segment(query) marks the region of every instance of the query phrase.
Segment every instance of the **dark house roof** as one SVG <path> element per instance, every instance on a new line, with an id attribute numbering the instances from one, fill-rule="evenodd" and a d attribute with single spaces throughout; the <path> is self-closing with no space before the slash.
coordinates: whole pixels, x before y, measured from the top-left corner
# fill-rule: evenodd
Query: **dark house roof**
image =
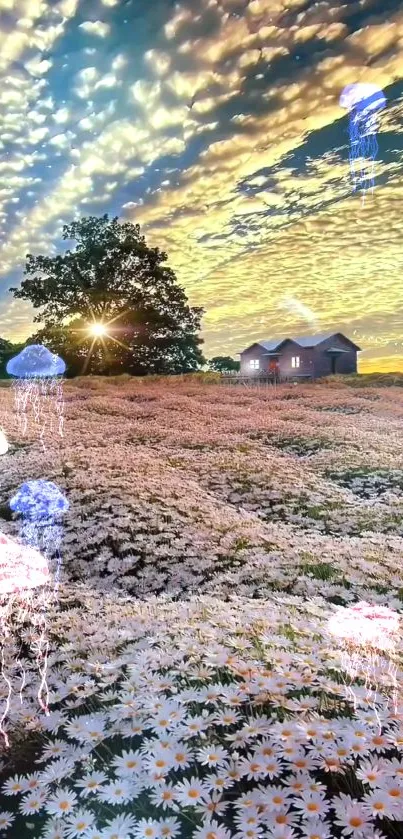
<path id="1" fill-rule="evenodd" d="M 244 350 L 238 354 L 242 354 L 256 345 L 264 348 L 268 354 L 277 354 L 282 345 L 289 341 L 295 343 L 302 348 L 308 348 L 315 347 L 327 340 L 338 335 L 340 336 L 352 346 L 355 350 L 360 351 L 360 348 L 348 338 L 341 333 L 327 332 L 329 333 L 320 333 L 313 336 L 308 336 L 293 338 L 289 337 L 271 341 L 261 341 L 255 342 Z M 326 350 L 329 352 L 341 352 L 345 351 L 335 347 Z"/>

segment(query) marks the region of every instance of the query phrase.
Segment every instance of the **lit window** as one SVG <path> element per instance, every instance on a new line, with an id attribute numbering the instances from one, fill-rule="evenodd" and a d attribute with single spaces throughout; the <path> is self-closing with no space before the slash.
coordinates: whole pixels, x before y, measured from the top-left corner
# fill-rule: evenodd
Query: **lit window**
<path id="1" fill-rule="evenodd" d="M 249 363 L 250 367 L 250 368 L 255 370 L 259 369 L 259 360 L 257 359 L 251 359 Z"/>
<path id="2" fill-rule="evenodd" d="M 291 358 L 291 364 L 292 368 L 299 368 L 300 366 L 300 358 L 299 356 L 295 356 Z"/>

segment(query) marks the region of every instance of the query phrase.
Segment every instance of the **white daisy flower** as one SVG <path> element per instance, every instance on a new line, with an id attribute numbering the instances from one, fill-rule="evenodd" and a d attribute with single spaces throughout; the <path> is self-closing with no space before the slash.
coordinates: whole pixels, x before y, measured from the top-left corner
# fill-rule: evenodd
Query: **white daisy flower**
<path id="1" fill-rule="evenodd" d="M 215 824 L 208 824 L 194 831 L 192 835 L 192 839 L 232 839 L 232 835 L 229 830 L 223 827 L 219 826 Z"/>
<path id="2" fill-rule="evenodd" d="M 97 799 L 109 804 L 127 803 L 136 795 L 136 790 L 132 783 L 125 779 L 118 779 L 108 783 L 97 791 Z"/>
<path id="3" fill-rule="evenodd" d="M 329 828 L 329 826 L 326 822 L 322 820 L 318 821 L 313 819 L 299 826 L 299 828 L 302 832 L 303 839 L 333 839 L 333 835 Z"/>
<path id="4" fill-rule="evenodd" d="M 375 789 L 363 797 L 362 804 L 365 811 L 373 816 L 376 816 L 380 818 L 393 818 L 395 808 L 395 804 L 391 799 L 387 792 L 382 789 Z"/>
<path id="5" fill-rule="evenodd" d="M 175 817 L 170 817 L 163 820 L 159 820 L 159 834 L 162 839 L 174 839 L 181 834 L 181 824 Z"/>
<path id="6" fill-rule="evenodd" d="M 51 819 L 47 821 L 45 827 L 44 831 L 42 835 L 44 839 L 65 839 L 66 836 L 65 831 L 65 827 L 62 821 L 56 818 L 57 819 Z"/>
<path id="7" fill-rule="evenodd" d="M 93 826 L 95 819 L 94 814 L 87 810 L 82 809 L 75 812 L 73 816 L 69 817 L 66 821 L 66 839 L 75 839 L 78 837 L 86 836 L 86 831 Z"/>
<path id="8" fill-rule="evenodd" d="M 48 796 L 47 790 L 35 790 L 23 796 L 24 797 L 19 806 L 19 811 L 24 815 L 31 815 L 29 814 L 40 812 Z"/>
<path id="9" fill-rule="evenodd" d="M 136 823 L 135 818 L 131 815 L 120 815 L 109 821 L 108 820 L 100 835 L 102 839 L 128 839 L 134 828 Z M 85 839 L 99 839 L 95 835 L 95 829 L 90 829 L 85 836 Z"/>
<path id="10" fill-rule="evenodd" d="M 337 825 L 341 826 L 344 833 L 354 836 L 360 837 L 371 824 L 371 819 L 367 809 L 365 809 L 363 803 L 356 801 L 346 794 L 341 793 L 332 799 L 332 805 L 336 814 L 335 821 Z"/>
<path id="11" fill-rule="evenodd" d="M 193 777 L 189 780 L 186 779 L 176 785 L 175 788 L 177 799 L 182 805 L 191 805 L 207 798 L 207 792 L 202 782 L 197 777 Z"/>
<path id="12" fill-rule="evenodd" d="M 372 786 L 379 786 L 379 784 L 386 776 L 386 772 L 385 767 L 378 763 L 371 762 L 370 759 L 362 762 L 356 772 L 357 777 L 362 781 Z"/>
<path id="13" fill-rule="evenodd" d="M 289 808 L 291 795 L 290 791 L 278 786 L 269 786 L 261 796 L 261 802 L 267 805 L 268 810 L 271 811 L 279 810 L 284 808 Z"/>
<path id="14" fill-rule="evenodd" d="M 80 797 L 87 797 L 88 795 L 96 793 L 108 779 L 107 775 L 103 772 L 95 771 L 86 775 L 81 779 L 75 782 L 75 787 L 80 790 Z"/>
<path id="15" fill-rule="evenodd" d="M 202 765 L 215 766 L 223 764 L 229 758 L 229 752 L 221 746 L 212 746 L 210 747 L 206 747 L 199 749 L 196 755 L 197 761 Z"/>
<path id="16" fill-rule="evenodd" d="M 143 758 L 140 751 L 132 751 L 134 750 L 127 751 L 123 750 L 122 754 L 114 758 L 111 765 L 118 771 L 120 775 L 135 775 L 140 774 L 143 768 Z"/>
<path id="17" fill-rule="evenodd" d="M 190 766 L 194 759 L 193 750 L 187 747 L 186 745 L 180 744 L 172 751 L 172 759 L 174 768 L 186 768 Z"/>
<path id="18" fill-rule="evenodd" d="M 24 788 L 25 780 L 23 776 L 16 775 L 12 778 L 7 780 L 3 785 L 1 789 L 2 793 L 8 796 L 17 795 L 23 792 Z"/>
<path id="19" fill-rule="evenodd" d="M 156 806 L 164 808 L 175 808 L 175 803 L 177 796 L 172 783 L 161 783 L 154 791 L 150 793 L 150 801 Z"/>
<path id="20" fill-rule="evenodd" d="M 148 819 L 142 819 L 137 823 L 133 829 L 133 835 L 134 839 L 159 839 L 160 833 L 160 826 L 158 820 Z"/>
<path id="21" fill-rule="evenodd" d="M 77 801 L 77 797 L 75 793 L 62 789 L 56 793 L 46 802 L 45 807 L 46 811 L 51 815 L 59 816 L 66 815 L 71 812 Z"/>
<path id="22" fill-rule="evenodd" d="M 8 811 L 0 811 L 0 832 L 10 827 L 13 823 L 15 819 L 15 815 Z"/>
<path id="23" fill-rule="evenodd" d="M 304 791 L 299 799 L 295 799 L 293 803 L 296 809 L 300 811 L 304 818 L 319 818 L 325 816 L 329 810 L 329 806 L 327 803 L 323 794 L 319 792 Z"/>

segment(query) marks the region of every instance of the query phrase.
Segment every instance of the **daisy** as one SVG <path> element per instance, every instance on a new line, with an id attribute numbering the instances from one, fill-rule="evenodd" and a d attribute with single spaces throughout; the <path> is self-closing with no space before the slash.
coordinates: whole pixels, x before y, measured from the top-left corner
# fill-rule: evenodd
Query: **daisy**
<path id="1" fill-rule="evenodd" d="M 262 803 L 266 804 L 269 811 L 274 811 L 289 807 L 290 803 L 289 799 L 291 794 L 288 790 L 284 790 L 282 787 L 276 786 L 271 786 L 266 789 L 261 798 Z"/>
<path id="2" fill-rule="evenodd" d="M 245 826 L 240 829 L 237 833 L 235 833 L 234 839 L 259 839 L 262 835 L 263 831 L 262 827 L 258 826 Z"/>
<path id="3" fill-rule="evenodd" d="M 64 789 L 58 791 L 55 795 L 48 800 L 45 805 L 45 809 L 49 815 L 61 816 L 70 813 L 77 801 L 77 796 L 73 793 Z"/>
<path id="4" fill-rule="evenodd" d="M 342 827 L 342 832 L 346 835 L 350 835 L 360 837 L 364 834 L 371 822 L 367 809 L 365 809 L 362 803 L 355 801 L 348 795 L 341 793 L 333 798 L 332 805 L 336 813 L 335 823 Z"/>
<path id="5" fill-rule="evenodd" d="M 357 777 L 362 781 L 372 786 L 379 786 L 379 782 L 387 775 L 384 767 L 378 763 L 374 763 L 368 760 L 362 762 L 360 766 L 356 771 Z"/>
<path id="6" fill-rule="evenodd" d="M 186 768 L 190 766 L 194 759 L 193 751 L 185 745 L 181 745 L 172 751 L 172 758 L 173 764 L 175 768 Z"/>
<path id="7" fill-rule="evenodd" d="M 169 783 L 163 783 L 155 789 L 150 795 L 150 799 L 152 803 L 156 806 L 164 808 L 170 808 L 175 807 L 175 803 L 177 796 L 173 784 Z"/>
<path id="8" fill-rule="evenodd" d="M 362 802 L 365 811 L 370 813 L 373 816 L 377 816 L 380 818 L 393 818 L 393 812 L 395 808 L 395 803 L 384 789 L 376 789 L 367 794 L 363 797 Z"/>
<path id="9" fill-rule="evenodd" d="M 102 784 L 108 780 L 107 776 L 104 772 L 95 771 L 85 776 L 81 779 L 75 782 L 75 787 L 80 790 L 80 797 L 85 797 L 96 792 L 100 789 Z"/>
<path id="10" fill-rule="evenodd" d="M 329 829 L 329 825 L 322 820 L 318 821 L 313 819 L 299 827 L 302 832 L 302 839 L 332 839 L 332 834 Z"/>
<path id="11" fill-rule="evenodd" d="M 257 780 L 264 777 L 268 773 L 270 778 L 274 776 L 268 772 L 265 766 L 262 758 L 249 757 L 242 760 L 239 765 L 240 774 L 250 780 Z M 279 762 L 271 759 L 271 764 L 275 769 L 278 765 L 279 770 L 276 774 L 280 774 Z"/>
<path id="12" fill-rule="evenodd" d="M 61 756 L 64 752 L 66 747 L 66 743 L 61 740 L 55 740 L 42 749 L 42 754 L 41 758 L 38 762 L 45 762 L 49 759 L 53 757 L 57 757 Z"/>
<path id="13" fill-rule="evenodd" d="M 195 806 L 196 811 L 202 813 L 206 819 L 211 819 L 215 814 L 220 816 L 224 814 L 231 802 L 221 800 L 221 793 L 213 792 L 211 798 L 211 799 L 201 801 L 197 804 Z"/>
<path id="14" fill-rule="evenodd" d="M 212 790 L 221 791 L 230 787 L 233 786 L 233 779 L 230 778 L 227 771 L 225 766 L 221 771 L 207 775 L 204 779 L 204 783 L 207 790 Z"/>
<path id="15" fill-rule="evenodd" d="M 224 763 L 228 759 L 229 755 L 228 750 L 227 750 L 220 746 L 216 746 L 214 747 L 207 747 L 197 750 L 196 758 L 201 765 L 205 765 L 213 767 Z"/>
<path id="16" fill-rule="evenodd" d="M 176 836 L 180 836 L 181 828 L 181 824 L 175 817 L 170 817 L 163 820 L 159 820 L 159 836 L 163 839 L 175 839 Z"/>
<path id="17" fill-rule="evenodd" d="M 219 826 L 215 824 L 208 824 L 203 827 L 196 830 L 192 835 L 192 839 L 233 839 L 230 831 L 223 827 Z"/>
<path id="18" fill-rule="evenodd" d="M 132 784 L 125 779 L 119 779 L 112 781 L 99 788 L 96 794 L 98 800 L 110 804 L 115 804 L 128 803 L 135 794 L 136 791 Z"/>
<path id="19" fill-rule="evenodd" d="M 151 819 L 142 819 L 137 823 L 133 829 L 133 836 L 137 839 L 159 839 L 159 829 L 160 831 L 159 821 Z"/>
<path id="20" fill-rule="evenodd" d="M 45 827 L 44 833 L 42 835 L 44 839 L 66 839 L 65 827 L 61 820 L 57 819 L 51 819 L 46 822 Z"/>
<path id="21" fill-rule="evenodd" d="M 153 773 L 157 773 L 162 776 L 169 772 L 173 765 L 173 759 L 171 754 L 161 747 L 156 747 L 153 753 L 146 758 L 145 762 L 145 766 L 148 772 Z"/>
<path id="22" fill-rule="evenodd" d="M 300 810 L 303 817 L 306 818 L 320 818 L 326 815 L 329 809 L 329 805 L 326 803 L 324 795 L 319 792 L 304 791 L 299 799 L 293 802 L 296 809 Z"/>
<path id="23" fill-rule="evenodd" d="M 69 817 L 66 822 L 67 829 L 66 830 L 66 839 L 77 839 L 75 838 L 85 835 L 86 837 L 86 833 L 93 825 L 96 817 L 90 811 L 83 809 L 75 812 L 74 816 Z"/>
<path id="24" fill-rule="evenodd" d="M 268 815 L 267 822 L 268 826 L 272 831 L 274 827 L 278 827 L 283 828 L 288 827 L 293 828 L 298 822 L 298 818 L 296 814 L 283 809 L 283 810 L 274 812 Z"/>
<path id="25" fill-rule="evenodd" d="M 143 759 L 140 752 L 131 750 L 127 751 L 124 750 L 121 755 L 115 757 L 112 762 L 112 766 L 117 770 L 118 770 L 120 775 L 137 775 L 142 771 L 143 765 Z"/>
<path id="26" fill-rule="evenodd" d="M 0 811 L 0 831 L 2 831 L 10 827 L 14 821 L 16 816 L 12 813 L 7 811 Z"/>
<path id="27" fill-rule="evenodd" d="M 394 803 L 396 807 L 396 812 L 399 808 L 399 816 L 395 815 L 395 819 L 403 820 L 403 785 L 399 781 L 387 780 L 382 786 L 383 791 L 386 792 L 392 803 Z"/>
<path id="28" fill-rule="evenodd" d="M 6 781 L 3 785 L 1 790 L 3 794 L 8 796 L 15 795 L 19 794 L 24 791 L 24 786 L 25 780 L 23 776 L 14 775 L 14 777 Z"/>
<path id="29" fill-rule="evenodd" d="M 106 825 L 100 834 L 102 839 L 128 839 L 136 824 L 134 817 L 131 815 L 120 815 L 106 822 Z M 95 831 L 90 830 L 85 836 L 85 839 L 99 839 L 95 835 Z"/>
<path id="30" fill-rule="evenodd" d="M 23 781 L 24 785 L 24 792 L 32 791 L 36 789 L 40 788 L 41 784 L 40 777 L 40 772 L 36 772 L 30 774 L 25 777 Z"/>
<path id="31" fill-rule="evenodd" d="M 42 808 L 47 798 L 47 792 L 43 790 L 37 790 L 39 791 L 34 791 L 25 795 L 22 801 L 19 806 L 19 811 L 24 815 L 28 815 L 39 812 Z"/>
<path id="32" fill-rule="evenodd" d="M 193 805 L 201 800 L 205 800 L 207 797 L 207 792 L 202 782 L 197 777 L 193 777 L 189 780 L 185 779 L 181 783 L 177 784 L 175 788 L 177 800 L 184 805 Z"/>

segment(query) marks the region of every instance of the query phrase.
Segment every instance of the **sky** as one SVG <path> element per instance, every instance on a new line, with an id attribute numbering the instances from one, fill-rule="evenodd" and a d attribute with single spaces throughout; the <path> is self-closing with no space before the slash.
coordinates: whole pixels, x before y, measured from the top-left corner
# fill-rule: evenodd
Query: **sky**
<path id="1" fill-rule="evenodd" d="M 26 253 L 54 255 L 62 250 L 61 226 L 83 216 L 108 214 L 139 223 L 148 243 L 165 250 L 191 305 L 203 306 L 204 355 L 235 355 L 255 341 L 340 330 L 361 347 L 360 372 L 403 370 L 403 0 L 360 0 L 356 2 L 293 0 L 55 0 L 0 0 L 0 337 L 22 341 L 32 333 L 34 311 L 26 301 L 15 300 L 8 290 L 22 280 Z M 385 94 L 386 106 L 376 114 L 378 148 L 375 161 L 373 191 L 354 191 L 349 162 L 349 113 L 338 102 L 346 84 L 373 84 Z"/>

